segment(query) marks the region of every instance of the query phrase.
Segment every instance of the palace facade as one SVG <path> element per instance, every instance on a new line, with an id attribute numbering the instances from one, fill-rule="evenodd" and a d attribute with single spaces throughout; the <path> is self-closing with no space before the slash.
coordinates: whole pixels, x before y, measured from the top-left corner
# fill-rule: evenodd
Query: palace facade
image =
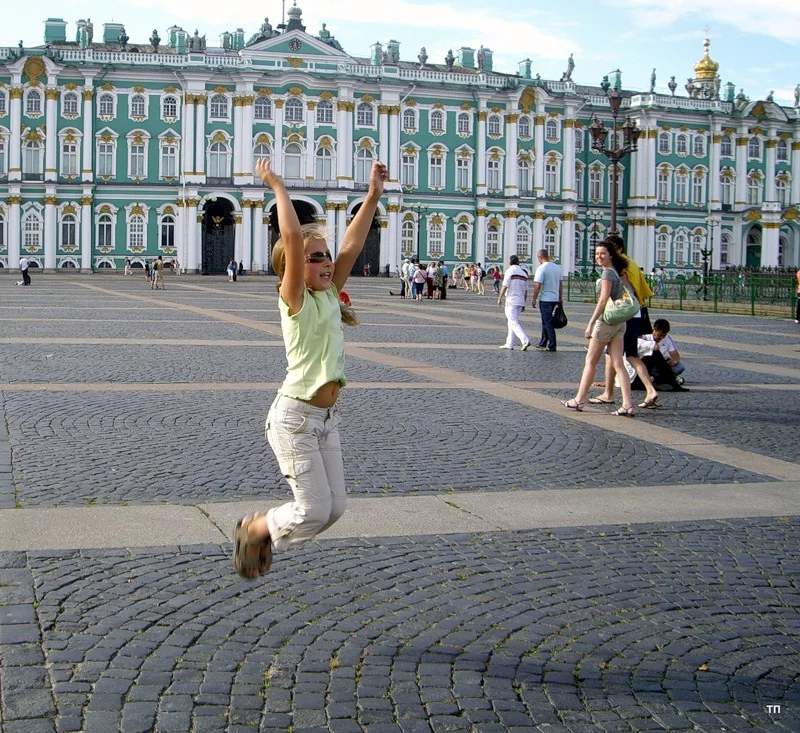
<path id="1" fill-rule="evenodd" d="M 611 164 L 592 148 L 589 127 L 595 116 L 611 125 L 609 101 L 601 86 L 585 86 L 572 81 L 573 59 L 560 81 L 541 79 L 524 59 L 515 74 L 493 70 L 492 50 L 462 47 L 436 64 L 421 49 L 416 62 L 400 61 L 400 43 L 375 44 L 366 58 L 350 56 L 324 27 L 316 36 L 308 32 L 295 5 L 284 28 L 274 29 L 266 21 L 249 40 L 241 29 L 221 36 L 219 48 L 207 46 L 204 38 L 173 26 L 163 45 L 156 31 L 146 44 L 131 43 L 120 23 L 106 23 L 99 40 L 90 21 L 78 21 L 75 40 L 67 41 L 67 22 L 47 19 L 43 46 L 0 49 L 0 266 L 15 269 L 22 254 L 36 267 L 51 269 L 121 268 L 128 257 L 137 265 L 160 254 L 191 272 L 218 273 L 232 257 L 252 271 L 266 271 L 271 244 L 278 235 L 273 196 L 253 174 L 256 160 L 267 157 L 286 181 L 302 222 L 324 222 L 335 250 L 348 222 L 363 200 L 373 160 L 387 162 L 391 181 L 380 204 L 363 258 L 375 273 L 388 265 L 393 272 L 405 256 L 459 262 L 506 263 L 512 253 L 533 265 L 538 248 L 545 248 L 568 272 L 590 268 L 593 243 L 607 234 L 610 218 Z M 609 83 L 623 94 L 621 113 L 642 130 L 637 150 L 619 163 L 618 221 L 629 250 L 643 268 L 698 269 L 704 256 L 715 269 L 735 265 L 796 267 L 800 262 L 800 106 L 782 107 L 770 99 L 750 100 L 730 83 L 722 85 L 706 39 L 704 54 L 681 95 L 672 77 L 669 94 L 623 89 L 620 71 L 609 73 Z"/>

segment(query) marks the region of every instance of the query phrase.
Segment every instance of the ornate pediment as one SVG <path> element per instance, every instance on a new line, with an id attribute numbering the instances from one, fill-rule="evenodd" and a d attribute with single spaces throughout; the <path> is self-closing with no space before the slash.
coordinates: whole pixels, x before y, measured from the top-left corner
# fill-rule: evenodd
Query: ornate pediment
<path id="1" fill-rule="evenodd" d="M 347 54 L 300 30 L 292 30 L 255 43 L 242 50 L 242 55 L 258 57 L 275 55 L 283 57 L 328 57 L 333 61 L 351 61 L 352 57 Z"/>

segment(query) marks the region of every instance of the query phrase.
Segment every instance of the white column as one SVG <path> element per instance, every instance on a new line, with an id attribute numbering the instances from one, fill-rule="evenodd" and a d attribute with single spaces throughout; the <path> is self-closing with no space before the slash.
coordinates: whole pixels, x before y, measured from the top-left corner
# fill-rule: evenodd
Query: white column
<path id="1" fill-rule="evenodd" d="M 242 155 L 243 147 L 243 106 L 242 108 L 243 97 L 236 96 L 232 98 L 233 106 L 233 126 L 234 130 L 233 147 L 233 181 L 235 186 L 240 183 L 240 177 L 243 170 Z"/>
<path id="2" fill-rule="evenodd" d="M 540 198 L 544 197 L 544 164 L 545 160 L 544 135 L 545 117 L 543 113 L 538 113 L 534 119 L 535 124 L 534 128 L 535 146 L 534 177 L 534 194 L 536 198 Z M 541 243 L 536 246 L 541 249 Z"/>
<path id="3" fill-rule="evenodd" d="M 477 214 L 475 233 L 475 262 L 479 262 L 485 265 L 486 245 L 486 218 L 490 212 L 485 208 L 485 204 L 479 204 L 476 212 Z"/>
<path id="4" fill-rule="evenodd" d="M 746 206 L 747 198 L 747 147 L 749 139 L 746 128 L 740 129 L 736 139 L 736 169 L 735 192 L 735 204 L 738 208 Z"/>
<path id="5" fill-rule="evenodd" d="M 8 240 L 8 264 L 10 268 L 19 268 L 21 236 L 20 226 L 21 218 L 21 197 L 17 194 L 8 196 L 7 201 L 9 205 L 9 216 L 7 228 Z"/>
<path id="6" fill-rule="evenodd" d="M 279 175 L 283 175 L 283 137 L 284 115 L 284 107 L 285 101 L 281 99 L 276 99 L 274 103 L 275 126 L 274 127 L 274 149 L 272 159 L 273 170 Z"/>
<path id="7" fill-rule="evenodd" d="M 389 142 L 388 157 L 386 151 L 383 151 L 384 161 L 389 165 L 389 179 L 393 182 L 399 182 L 400 130 L 400 106 L 390 106 L 389 129 Z M 397 253 L 399 258 L 399 240 L 398 238 Z"/>
<path id="8" fill-rule="evenodd" d="M 389 242 L 387 255 L 390 266 L 390 270 L 393 271 L 399 267 L 401 259 L 399 219 L 400 209 L 400 205 L 396 203 L 391 203 L 387 206 L 388 216 L 388 236 Z"/>
<path id="9" fill-rule="evenodd" d="M 92 250 L 92 197 L 89 195 L 84 195 L 81 200 L 81 272 L 91 272 L 92 268 L 91 258 Z"/>
<path id="10" fill-rule="evenodd" d="M 243 249 L 243 217 L 241 212 L 237 212 L 232 215 L 233 217 L 235 234 L 234 249 L 234 257 L 237 263 L 243 260 L 244 256 Z"/>
<path id="11" fill-rule="evenodd" d="M 476 185 L 476 195 L 486 195 L 487 191 L 487 172 L 486 168 L 487 164 L 486 155 L 486 127 L 487 113 L 485 109 L 480 109 L 478 112 L 477 156 Z M 483 262 L 480 258 L 478 261 Z"/>
<path id="12" fill-rule="evenodd" d="M 771 215 L 765 215 L 764 218 L 777 219 L 777 221 L 767 221 L 762 219 L 761 267 L 776 267 L 778 263 L 779 240 L 780 226 L 780 215 L 779 211 Z"/>
<path id="13" fill-rule="evenodd" d="M 508 263 L 508 259 L 512 254 L 516 254 L 517 219 L 519 212 L 515 208 L 504 212 L 505 219 L 503 249 L 501 262 L 504 264 Z"/>
<path id="14" fill-rule="evenodd" d="M 93 153 L 95 145 L 94 134 L 94 118 L 92 101 L 94 94 L 93 89 L 85 89 L 83 92 L 83 126 L 82 173 L 81 178 L 82 182 L 92 182 L 93 178 Z"/>
<path id="15" fill-rule="evenodd" d="M 57 129 L 57 106 L 58 90 L 54 88 L 45 88 L 46 106 L 46 129 L 45 152 L 44 181 L 57 181 L 57 171 L 56 167 L 58 138 Z"/>
<path id="16" fill-rule="evenodd" d="M 315 128 L 316 122 L 316 103 L 312 102 L 308 102 L 306 112 L 306 157 L 305 174 L 306 178 L 311 180 L 315 179 L 315 153 L 316 145 L 315 138 L 316 132 Z"/>
<path id="17" fill-rule="evenodd" d="M 792 176 L 791 189 L 791 202 L 794 206 L 800 204 L 800 129 L 795 132 L 795 139 L 791 144 L 791 172 Z"/>
<path id="18" fill-rule="evenodd" d="M 534 226 L 532 248 L 532 258 L 535 263 L 536 252 L 543 248 L 544 243 L 543 236 L 543 227 L 545 212 L 536 210 L 533 215 L 534 221 Z"/>
<path id="19" fill-rule="evenodd" d="M 327 201 L 325 205 L 326 213 L 326 228 L 329 241 L 333 241 L 335 245 L 337 240 L 336 229 L 337 203 Z"/>
<path id="20" fill-rule="evenodd" d="M 194 172 L 195 103 L 195 95 L 187 92 L 184 96 L 183 113 L 182 138 L 183 152 L 183 170 L 184 176 L 191 176 Z"/>
<path id="21" fill-rule="evenodd" d="M 9 164 L 8 181 L 21 181 L 21 114 L 22 88 L 18 87 L 13 87 L 9 89 L 10 103 L 10 135 Z"/>
<path id="22" fill-rule="evenodd" d="M 337 179 L 342 180 L 348 178 L 348 163 L 351 159 L 353 154 L 352 139 L 349 138 L 348 131 L 348 110 L 349 106 L 347 102 L 340 99 L 337 104 L 337 119 L 336 123 L 337 133 Z"/>
<path id="23" fill-rule="evenodd" d="M 721 145 L 722 135 L 720 127 L 720 123 L 716 121 L 712 123 L 710 156 L 709 163 L 709 193 L 710 209 L 715 210 L 719 210 L 721 206 L 721 190 L 720 173 Z"/>
<path id="24" fill-rule="evenodd" d="M 186 212 L 186 224 L 188 231 L 188 250 L 185 263 L 183 263 L 189 273 L 193 273 L 199 271 L 201 259 L 199 235 L 200 224 L 202 221 L 202 217 L 199 213 L 197 207 L 199 201 L 193 198 L 186 201 L 185 214 Z"/>
<path id="25" fill-rule="evenodd" d="M 252 257 L 252 202 L 243 199 L 242 204 L 242 242 L 240 260 L 244 262 L 244 267 L 247 271 L 251 271 Z"/>
<path id="26" fill-rule="evenodd" d="M 388 167 L 389 163 L 390 140 L 389 138 L 389 114 L 390 106 L 386 105 L 379 105 L 379 122 L 378 126 L 379 138 L 379 159 L 385 162 Z"/>
<path id="27" fill-rule="evenodd" d="M 378 276 L 381 275 L 386 264 L 389 263 L 391 271 L 391 262 L 389 241 L 388 232 L 388 220 L 384 219 L 380 219 L 379 222 L 380 231 L 379 250 L 379 272 L 374 274 Z"/>
<path id="28" fill-rule="evenodd" d="M 260 200 L 256 201 L 251 201 L 252 217 L 252 255 L 250 267 L 253 274 L 266 270 L 266 261 L 265 250 L 264 246 L 265 240 L 265 229 L 263 221 L 264 217 L 263 210 L 263 202 Z"/>
<path id="29" fill-rule="evenodd" d="M 337 230 L 336 251 L 333 255 L 337 256 L 341 248 L 347 225 L 347 203 L 337 204 Z"/>
<path id="30" fill-rule="evenodd" d="M 242 167 L 240 171 L 242 174 L 242 183 L 252 185 L 254 180 L 253 139 L 253 127 L 254 99 L 253 95 L 249 95 L 244 98 L 242 106 L 243 118 L 242 116 L 243 123 L 242 137 L 243 145 L 241 154 L 242 162 Z"/>
<path id="31" fill-rule="evenodd" d="M 205 131 L 206 109 L 207 95 L 200 94 L 195 96 L 196 102 L 196 126 L 195 153 L 194 174 L 198 176 L 205 176 L 206 152 L 206 138 Z"/>
<path id="32" fill-rule="evenodd" d="M 509 114 L 505 116 L 505 126 L 506 148 L 505 164 L 506 168 L 505 175 L 505 195 L 515 197 L 519 195 L 518 169 L 517 160 L 517 126 L 518 114 Z"/>
<path id="33" fill-rule="evenodd" d="M 54 194 L 48 191 L 43 200 L 45 205 L 44 210 L 44 265 L 45 269 L 55 269 L 56 265 L 56 250 L 57 238 L 56 209 L 57 199 Z"/>
<path id="34" fill-rule="evenodd" d="M 776 131 L 773 127 L 769 132 L 769 138 L 766 142 L 766 164 L 765 175 L 766 179 L 765 194 L 765 201 L 777 201 L 777 194 L 775 181 L 776 171 L 776 150 L 777 144 Z"/>
<path id="35" fill-rule="evenodd" d="M 560 242 L 561 254 L 560 258 L 562 270 L 565 275 L 574 271 L 575 267 L 574 248 L 574 235 L 576 214 L 572 213 L 566 213 L 562 215 L 561 236 L 561 244 Z"/>
<path id="36" fill-rule="evenodd" d="M 576 186 L 575 165 L 575 120 L 571 118 L 566 118 L 564 122 L 562 133 L 563 139 L 563 153 L 561 183 L 562 185 L 562 198 L 566 200 L 576 200 L 577 196 Z"/>

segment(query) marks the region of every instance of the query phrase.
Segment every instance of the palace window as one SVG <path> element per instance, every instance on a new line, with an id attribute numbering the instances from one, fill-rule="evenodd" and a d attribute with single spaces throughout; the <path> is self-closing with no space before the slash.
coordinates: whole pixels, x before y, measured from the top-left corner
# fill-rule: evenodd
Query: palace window
<path id="1" fill-rule="evenodd" d="M 100 95 L 98 102 L 98 114 L 102 117 L 114 117 L 115 113 L 115 98 L 113 94 L 105 93 Z"/>
<path id="2" fill-rule="evenodd" d="M 355 182 L 365 184 L 369 182 L 369 178 L 374 159 L 372 150 L 365 148 L 360 148 L 356 155 L 355 178 Z"/>
<path id="3" fill-rule="evenodd" d="M 460 112 L 457 117 L 457 132 L 462 135 L 467 135 L 471 134 L 471 115 L 466 112 Z"/>
<path id="4" fill-rule="evenodd" d="M 585 166 L 581 162 L 577 162 L 575 169 L 575 182 L 577 195 L 579 200 L 583 199 L 585 187 Z"/>
<path id="5" fill-rule="evenodd" d="M 23 216 L 22 223 L 22 229 L 23 235 L 22 242 L 23 250 L 28 253 L 39 251 L 41 248 L 43 223 L 40 215 L 34 211 L 29 211 Z"/>
<path id="6" fill-rule="evenodd" d="M 603 179 L 602 170 L 598 168 L 592 168 L 589 173 L 589 199 L 594 202 L 600 201 L 602 197 L 602 185 Z"/>
<path id="7" fill-rule="evenodd" d="M 753 159 L 761 159 L 761 144 L 759 138 L 754 136 L 749 139 L 748 145 L 748 158 Z"/>
<path id="8" fill-rule="evenodd" d="M 5 219 L 3 215 L 4 214 L 0 214 L 0 250 L 4 250 L 6 247 L 5 223 Z"/>
<path id="9" fill-rule="evenodd" d="M 583 239 L 582 232 L 576 227 L 574 234 L 574 261 L 576 264 L 583 260 L 582 253 L 582 247 Z"/>
<path id="10" fill-rule="evenodd" d="M 704 171 L 695 171 L 692 180 L 692 203 L 697 206 L 703 205 L 705 201 L 705 195 L 706 179 Z"/>
<path id="11" fill-rule="evenodd" d="M 685 264 L 687 261 L 687 252 L 688 240 L 686 234 L 682 233 L 679 233 L 675 236 L 674 245 L 673 259 L 676 264 Z"/>
<path id="12" fill-rule="evenodd" d="M 145 118 L 146 114 L 146 101 L 144 95 L 137 94 L 130 97 L 130 113 L 131 117 Z"/>
<path id="13" fill-rule="evenodd" d="M 215 94 L 210 98 L 209 113 L 211 119 L 228 119 L 228 99 L 226 95 L 222 94 Z"/>
<path id="14" fill-rule="evenodd" d="M 100 177 L 111 177 L 114 175 L 115 149 L 115 142 L 107 141 L 109 142 L 99 142 L 97 145 L 97 175 Z"/>
<path id="15" fill-rule="evenodd" d="M 671 171 L 669 170 L 659 169 L 657 183 L 657 199 L 659 202 L 668 203 L 671 199 L 670 193 L 671 183 Z"/>
<path id="16" fill-rule="evenodd" d="M 61 176 L 77 176 L 79 171 L 78 166 L 78 144 L 74 141 L 64 141 L 61 146 Z"/>
<path id="17" fill-rule="evenodd" d="M 525 139 L 530 138 L 531 134 L 531 127 L 530 118 L 526 115 L 522 115 L 518 121 L 518 137 Z"/>
<path id="18" fill-rule="evenodd" d="M 65 214 L 61 220 L 61 240 L 60 245 L 61 249 L 68 252 L 77 249 L 77 220 L 75 215 L 71 214 Z"/>
<path id="19" fill-rule="evenodd" d="M 666 155 L 671 153 L 671 144 L 670 133 L 665 131 L 661 131 L 658 136 L 658 147 L 659 153 Z"/>
<path id="20" fill-rule="evenodd" d="M 402 124 L 403 130 L 407 132 L 416 132 L 417 128 L 417 120 L 416 111 L 412 108 L 406 108 L 403 113 Z"/>
<path id="21" fill-rule="evenodd" d="M 582 129 L 576 128 L 574 130 L 575 152 L 578 153 L 582 153 L 584 150 L 584 133 Z"/>
<path id="22" fill-rule="evenodd" d="M 623 193 L 624 168 L 619 164 L 617 165 L 616 180 L 616 195 L 617 203 L 622 203 Z M 612 164 L 608 169 L 608 180 L 609 200 L 611 199 L 613 186 L 614 186 L 614 167 Z"/>
<path id="23" fill-rule="evenodd" d="M 725 265 L 729 264 L 730 240 L 730 235 L 725 232 L 722 236 L 720 246 L 720 265 Z"/>
<path id="24" fill-rule="evenodd" d="M 556 195 L 559 190 L 559 166 L 557 162 L 547 162 L 545 165 L 545 194 Z"/>
<path id="25" fill-rule="evenodd" d="M 129 148 L 129 177 L 134 178 L 145 178 L 147 174 L 147 164 L 146 147 L 144 143 L 131 142 Z"/>
<path id="26" fill-rule="evenodd" d="M 487 257 L 494 258 L 499 258 L 499 230 L 497 226 L 492 225 L 487 228 L 486 239 L 486 249 Z"/>
<path id="27" fill-rule="evenodd" d="M 229 162 L 230 158 L 228 145 L 220 141 L 211 144 L 208 156 L 208 176 L 211 178 L 225 178 L 229 177 Z"/>
<path id="28" fill-rule="evenodd" d="M 174 144 L 165 143 L 161 145 L 160 174 L 160 178 L 176 178 L 178 174 L 178 147 Z"/>
<path id="29" fill-rule="evenodd" d="M 702 134 L 698 134 L 694 136 L 693 145 L 693 153 L 695 157 L 705 157 L 705 138 Z"/>
<path id="30" fill-rule="evenodd" d="M 518 256 L 522 259 L 527 259 L 530 255 L 531 230 L 526 223 L 519 223 L 516 234 L 516 251 Z"/>
<path id="31" fill-rule="evenodd" d="M 254 146 L 253 155 L 254 173 L 256 164 L 261 160 L 269 161 L 271 158 L 271 149 L 267 144 L 259 143 Z"/>
<path id="32" fill-rule="evenodd" d="M 284 118 L 286 122 L 297 123 L 303 122 L 304 118 L 304 110 L 302 101 L 296 97 L 291 97 L 286 101 Z"/>
<path id="33" fill-rule="evenodd" d="M 294 179 L 298 179 L 302 177 L 302 148 L 300 144 L 296 143 L 290 143 L 286 145 L 284 153 L 284 174 L 286 178 Z"/>
<path id="34" fill-rule="evenodd" d="M 428 256 L 432 258 L 437 259 L 441 257 L 443 253 L 444 227 L 442 223 L 434 223 L 429 225 L 427 236 L 427 246 Z"/>
<path id="35" fill-rule="evenodd" d="M 38 90 L 32 89 L 27 92 L 25 111 L 26 115 L 40 115 L 42 111 L 42 98 L 41 94 Z"/>
<path id="36" fill-rule="evenodd" d="M 545 127 L 545 136 L 548 142 L 558 142 L 559 138 L 559 126 L 557 120 L 551 118 L 546 121 Z"/>
<path id="37" fill-rule="evenodd" d="M 530 160 L 526 159 L 518 160 L 518 186 L 521 191 L 532 191 L 531 163 Z"/>
<path id="38" fill-rule="evenodd" d="M 317 104 L 316 115 L 316 120 L 317 124 L 331 125 L 333 122 L 333 105 L 331 101 L 327 100 L 322 100 Z"/>
<path id="39" fill-rule="evenodd" d="M 786 139 L 779 139 L 777 143 L 776 150 L 776 160 L 779 162 L 788 162 L 788 147 Z"/>
<path id="40" fill-rule="evenodd" d="M 702 235 L 696 234 L 692 237 L 691 244 L 691 264 L 696 266 L 700 264 L 701 260 L 701 252 L 704 243 L 704 239 Z"/>
<path id="41" fill-rule="evenodd" d="M 135 252 L 142 251 L 146 248 L 146 242 L 145 238 L 146 228 L 146 224 L 144 216 L 137 214 L 130 217 L 128 224 L 128 240 L 127 245 L 128 249 Z"/>
<path id="42" fill-rule="evenodd" d="M 356 116 L 357 120 L 356 124 L 360 127 L 374 127 L 374 110 L 372 105 L 365 102 L 360 102 L 357 107 Z"/>
<path id="43" fill-rule="evenodd" d="M 720 148 L 720 155 L 724 157 L 733 157 L 733 145 L 731 136 L 728 134 L 724 134 L 721 139 Z"/>
<path id="44" fill-rule="evenodd" d="M 414 253 L 416 248 L 416 232 L 415 223 L 409 219 L 403 222 L 401 230 L 401 247 L 403 255 L 409 255 Z"/>
<path id="45" fill-rule="evenodd" d="M 429 188 L 433 188 L 440 189 L 444 187 L 444 157 L 440 154 L 432 154 L 429 160 L 429 169 L 428 184 Z"/>
<path id="46" fill-rule="evenodd" d="M 321 146 L 317 148 L 315 156 L 315 178 L 319 181 L 329 181 L 333 180 L 333 154 L 331 148 L 326 146 Z"/>
<path id="47" fill-rule="evenodd" d="M 257 96 L 254 102 L 254 120 L 270 120 L 272 117 L 272 102 L 270 98 L 263 96 Z"/>
<path id="48" fill-rule="evenodd" d="M 676 136 L 676 153 L 679 155 L 688 155 L 688 135 L 681 133 Z"/>
<path id="49" fill-rule="evenodd" d="M 161 218 L 160 227 L 160 249 L 164 250 L 173 249 L 175 248 L 175 232 L 176 228 L 175 223 L 175 218 L 171 215 L 166 215 Z"/>
<path id="50" fill-rule="evenodd" d="M 777 199 L 782 206 L 787 206 L 789 202 L 789 190 L 788 181 L 784 178 L 778 178 L 775 183 Z"/>
<path id="51" fill-rule="evenodd" d="M 6 175 L 7 156 L 6 151 L 6 142 L 4 137 L 0 137 L 0 176 Z"/>
<path id="52" fill-rule="evenodd" d="M 176 96 L 170 95 L 163 97 L 161 114 L 162 119 L 177 120 L 178 116 L 178 100 Z"/>
<path id="53" fill-rule="evenodd" d="M 748 204 L 752 206 L 761 205 L 763 194 L 763 190 L 761 178 L 756 174 L 751 174 L 747 180 L 747 188 Z"/>
<path id="54" fill-rule="evenodd" d="M 73 117 L 79 115 L 79 103 L 78 94 L 74 92 L 66 92 L 62 98 L 62 115 Z"/>
<path id="55" fill-rule="evenodd" d="M 445 126 L 445 114 L 440 110 L 433 110 L 430 114 L 430 132 L 444 132 Z"/>
<path id="56" fill-rule="evenodd" d="M 6 94 L 4 90 L 0 90 L 0 116 L 4 116 L 6 113 L 7 104 L 6 99 Z"/>
<path id="57" fill-rule="evenodd" d="M 22 168 L 23 177 L 26 176 L 37 177 L 41 175 L 42 171 L 42 164 L 41 145 L 38 141 L 30 140 L 23 145 Z"/>
<path id="58" fill-rule="evenodd" d="M 675 179 L 675 202 L 678 204 L 687 204 L 689 200 L 688 196 L 689 192 L 688 188 L 689 184 L 689 177 L 687 172 L 682 171 L 676 172 Z"/>
<path id="59" fill-rule="evenodd" d="M 460 258 L 463 258 L 469 255 L 471 250 L 468 224 L 462 223 L 457 225 L 455 233 L 455 255 Z"/>
<path id="60" fill-rule="evenodd" d="M 111 215 L 106 213 L 99 216 L 97 223 L 97 239 L 98 247 L 107 248 L 112 249 L 114 245 L 113 236 L 113 219 Z"/>
<path id="61" fill-rule="evenodd" d="M 499 158 L 489 158 L 487 161 L 487 186 L 490 191 L 499 191 L 502 189 L 501 178 L 501 162 Z"/>
<path id="62" fill-rule="evenodd" d="M 660 264 L 669 262 L 669 235 L 665 233 L 659 233 L 656 238 L 656 262 Z"/>
<path id="63" fill-rule="evenodd" d="M 558 230 L 556 225 L 553 224 L 546 227 L 544 235 L 544 249 L 546 249 L 551 260 L 556 260 L 556 247 Z"/>
<path id="64" fill-rule="evenodd" d="M 721 188 L 721 203 L 724 205 L 733 205 L 734 183 L 733 176 L 729 173 L 723 173 L 720 178 Z"/>
<path id="65" fill-rule="evenodd" d="M 456 188 L 463 190 L 472 189 L 472 161 L 470 157 L 458 157 L 456 160 Z"/>
<path id="66" fill-rule="evenodd" d="M 408 187 L 413 187 L 417 185 L 417 153 L 409 151 L 403 151 L 401 162 L 401 185 Z"/>
<path id="67" fill-rule="evenodd" d="M 487 133 L 491 136 L 497 137 L 501 136 L 501 119 L 499 115 L 493 114 L 488 117 L 487 128 Z"/>

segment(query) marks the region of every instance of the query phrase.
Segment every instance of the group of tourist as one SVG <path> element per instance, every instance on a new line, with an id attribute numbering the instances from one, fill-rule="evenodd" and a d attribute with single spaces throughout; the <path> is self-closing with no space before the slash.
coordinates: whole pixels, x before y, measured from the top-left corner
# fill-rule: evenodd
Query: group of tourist
<path id="1" fill-rule="evenodd" d="M 400 270 L 400 298 L 422 301 L 424 295 L 427 299 L 442 300 L 447 298 L 448 276 L 448 269 L 444 261 L 433 261 L 425 265 L 418 259 L 408 258 L 402 264 Z"/>

